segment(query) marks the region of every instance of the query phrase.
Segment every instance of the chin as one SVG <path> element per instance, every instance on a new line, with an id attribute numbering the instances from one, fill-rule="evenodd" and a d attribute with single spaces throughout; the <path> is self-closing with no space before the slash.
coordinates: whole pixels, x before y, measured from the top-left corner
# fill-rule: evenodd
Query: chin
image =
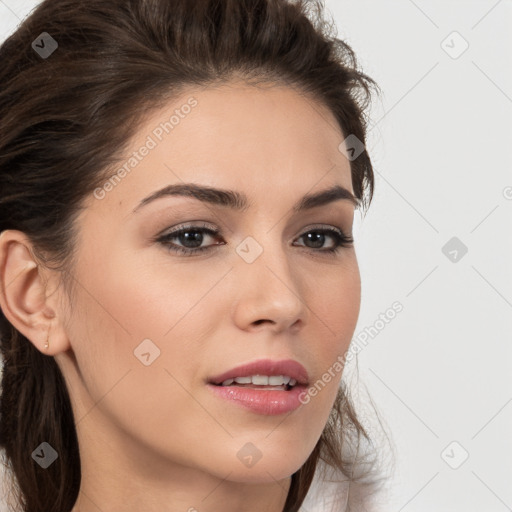
<path id="1" fill-rule="evenodd" d="M 229 474 L 228 480 L 241 483 L 266 483 L 271 484 L 290 477 L 301 468 L 307 459 L 308 455 L 306 454 L 301 458 L 297 457 L 297 453 L 292 460 L 288 454 L 278 452 L 267 458 L 263 456 L 251 466 L 249 463 L 245 464 L 237 459 L 235 463 L 226 463 L 226 472 L 221 476 L 224 478 L 226 474 Z"/>
<path id="2" fill-rule="evenodd" d="M 269 465 L 267 466 L 262 466 L 258 469 L 255 467 L 245 470 L 239 468 L 231 473 L 227 480 L 238 483 L 257 484 L 274 484 L 279 481 L 286 479 L 292 476 L 300 467 L 293 469 L 288 466 L 288 470 L 284 469 L 276 470 L 275 466 Z"/>

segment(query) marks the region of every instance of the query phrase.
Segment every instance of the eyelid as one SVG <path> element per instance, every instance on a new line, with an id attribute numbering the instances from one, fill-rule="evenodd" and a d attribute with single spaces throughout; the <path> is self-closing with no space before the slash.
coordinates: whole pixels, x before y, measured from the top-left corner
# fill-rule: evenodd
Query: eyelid
<path id="1" fill-rule="evenodd" d="M 153 241 L 163 236 L 165 236 L 179 232 L 185 229 L 195 229 L 199 228 L 213 231 L 220 236 L 221 232 L 221 229 L 219 229 L 212 224 L 209 224 L 204 221 L 188 221 L 177 225 L 172 227 L 171 228 L 167 227 L 154 236 Z"/>
<path id="2" fill-rule="evenodd" d="M 188 221 L 172 227 L 172 228 L 167 227 L 157 234 L 154 238 L 156 238 L 180 231 L 184 229 L 192 229 L 197 228 L 213 230 L 217 235 L 222 236 L 222 228 L 218 228 L 213 224 L 208 223 L 205 221 Z M 353 234 L 344 230 L 344 228 L 330 224 L 315 223 L 304 227 L 301 234 L 314 229 L 325 229 L 334 228 L 339 231 L 340 234 L 349 237 Z"/>
<path id="3" fill-rule="evenodd" d="M 347 236 L 351 235 L 350 234 L 345 232 L 343 228 L 329 224 L 313 224 L 315 225 L 306 226 L 304 229 L 303 233 L 306 231 L 311 231 L 315 229 L 331 229 L 333 228 L 340 232 L 340 234 Z"/>

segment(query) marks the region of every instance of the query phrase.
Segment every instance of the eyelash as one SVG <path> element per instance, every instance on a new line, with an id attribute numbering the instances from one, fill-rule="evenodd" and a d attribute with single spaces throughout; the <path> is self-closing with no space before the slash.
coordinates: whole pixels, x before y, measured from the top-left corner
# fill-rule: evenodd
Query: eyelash
<path id="1" fill-rule="evenodd" d="M 184 248 L 171 243 L 170 240 L 175 238 L 187 232 L 195 232 L 206 233 L 213 236 L 218 236 L 220 231 L 209 228 L 205 225 L 192 225 L 186 226 L 179 229 L 159 237 L 155 241 L 167 247 L 173 252 L 187 256 L 191 256 L 212 249 L 212 247 L 218 247 L 218 245 L 198 248 Z M 335 239 L 336 245 L 334 248 L 324 249 L 309 249 L 315 252 L 325 253 L 334 256 L 343 248 L 350 247 L 354 242 L 353 238 L 345 235 L 343 231 L 337 228 L 331 227 L 327 228 L 314 228 L 302 234 L 299 239 L 309 233 L 319 233 L 331 235 Z"/>

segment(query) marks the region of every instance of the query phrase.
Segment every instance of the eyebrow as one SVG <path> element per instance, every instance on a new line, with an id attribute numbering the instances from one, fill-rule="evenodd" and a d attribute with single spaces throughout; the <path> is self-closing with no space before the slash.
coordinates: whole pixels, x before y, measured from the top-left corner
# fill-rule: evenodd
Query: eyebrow
<path id="1" fill-rule="evenodd" d="M 208 203 L 213 205 L 225 207 L 238 211 L 243 211 L 252 205 L 245 194 L 233 190 L 223 189 L 199 185 L 191 183 L 183 183 L 181 184 L 173 184 L 156 191 L 143 199 L 132 212 L 135 213 L 144 206 L 160 198 L 170 196 L 179 196 L 192 197 L 202 202 Z M 317 192 L 305 195 L 293 206 L 293 210 L 297 213 L 334 202 L 340 200 L 350 201 L 356 208 L 360 205 L 360 201 L 347 188 L 337 185 L 330 188 Z"/>

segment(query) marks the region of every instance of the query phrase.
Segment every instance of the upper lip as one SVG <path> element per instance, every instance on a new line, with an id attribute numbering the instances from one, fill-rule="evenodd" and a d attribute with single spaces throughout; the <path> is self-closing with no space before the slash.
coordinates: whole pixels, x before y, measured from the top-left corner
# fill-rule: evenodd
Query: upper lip
<path id="1" fill-rule="evenodd" d="M 240 365 L 214 377 L 209 378 L 209 383 L 216 384 L 220 384 L 226 380 L 233 378 L 257 375 L 276 376 L 282 375 L 291 377 L 296 380 L 299 385 L 308 385 L 309 381 L 308 373 L 304 366 L 296 361 L 290 359 L 275 361 L 268 359 L 261 359 L 255 361 Z"/>

